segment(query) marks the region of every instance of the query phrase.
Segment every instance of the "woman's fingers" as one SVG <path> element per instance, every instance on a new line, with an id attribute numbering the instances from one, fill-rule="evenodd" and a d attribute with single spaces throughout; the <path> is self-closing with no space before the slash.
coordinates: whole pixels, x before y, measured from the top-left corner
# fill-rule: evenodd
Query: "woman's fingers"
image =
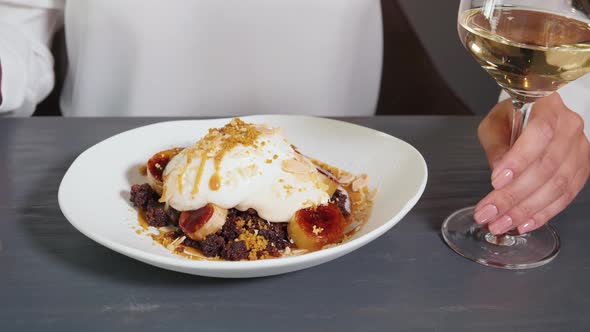
<path id="1" fill-rule="evenodd" d="M 586 173 L 588 166 L 585 160 L 588 152 L 587 142 L 580 140 L 563 161 L 562 165 L 556 173 L 549 179 L 542 183 L 541 187 L 512 208 L 501 218 L 489 224 L 489 229 L 492 234 L 501 234 L 529 222 L 533 216 L 551 205 L 565 195 L 577 194 L 574 185 L 574 179 L 578 172 Z M 528 170 L 523 177 L 528 177 Z M 519 179 L 518 182 L 523 179 Z"/>
<path id="2" fill-rule="evenodd" d="M 509 148 L 511 116 L 511 105 L 507 102 L 498 104 L 482 122 L 478 131 L 479 138 L 492 168 L 492 184 L 495 190 L 477 204 L 474 217 L 478 224 L 488 224 L 489 231 L 497 235 L 516 228 L 522 233 L 530 231 L 540 227 L 566 207 L 583 187 L 590 173 L 590 144 L 583 131 L 585 123 L 580 116 L 567 108 L 557 93 L 536 102 L 526 128 L 513 147 Z"/>
<path id="3" fill-rule="evenodd" d="M 508 184 L 500 186 L 481 201 L 476 208 L 475 219 L 477 223 L 482 224 L 494 221 L 498 217 L 507 214 L 513 219 L 503 218 L 501 224 L 507 227 L 520 221 L 523 214 L 530 214 L 527 205 L 521 203 L 528 199 L 529 201 L 534 194 L 548 183 L 554 188 L 546 189 L 542 197 L 546 200 L 551 198 L 556 200 L 560 195 L 558 190 L 564 191 L 571 177 L 575 174 L 578 159 L 576 155 L 579 151 L 577 142 L 586 141 L 582 131 L 570 130 L 577 125 L 577 115 L 567 110 L 568 113 L 562 114 L 558 120 L 555 138 L 551 140 L 544 150 L 518 178 L 513 180 Z M 569 157 L 570 151 L 574 151 L 573 155 Z M 497 224 L 491 229 L 498 229 Z"/>
<path id="4" fill-rule="evenodd" d="M 580 169 L 572 181 L 572 184 L 569 191 L 564 194 L 560 198 L 537 213 L 531 218 L 517 227 L 518 232 L 521 234 L 531 232 L 544 225 L 550 220 L 566 208 L 583 188 L 587 180 L 590 173 L 589 167 L 584 169 Z"/>

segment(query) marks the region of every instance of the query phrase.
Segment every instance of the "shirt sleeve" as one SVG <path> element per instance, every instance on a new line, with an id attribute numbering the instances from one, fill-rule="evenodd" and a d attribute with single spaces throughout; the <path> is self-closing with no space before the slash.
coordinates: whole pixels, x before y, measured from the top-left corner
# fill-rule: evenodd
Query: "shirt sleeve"
<path id="1" fill-rule="evenodd" d="M 590 76 L 588 74 L 570 83 L 559 90 L 559 92 L 566 106 L 580 115 L 584 119 L 586 136 L 590 138 Z"/>
<path id="2" fill-rule="evenodd" d="M 562 98 L 566 106 L 573 111 L 577 113 L 584 119 L 585 125 L 585 134 L 590 140 L 590 74 L 588 74 L 570 83 L 558 90 L 558 92 Z M 504 91 L 502 91 L 499 98 L 500 102 L 511 97 Z"/>
<path id="3" fill-rule="evenodd" d="M 53 34 L 62 24 L 64 0 L 0 0 L 0 114 L 6 114 L 14 116 L 28 116 L 32 114 L 37 104 L 45 98 L 52 89 L 54 84 L 53 57 L 49 49 Z"/>

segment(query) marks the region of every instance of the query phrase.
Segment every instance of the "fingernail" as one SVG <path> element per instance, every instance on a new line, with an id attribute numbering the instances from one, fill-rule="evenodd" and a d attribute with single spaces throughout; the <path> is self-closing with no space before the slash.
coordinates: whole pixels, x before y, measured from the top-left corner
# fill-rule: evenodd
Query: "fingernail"
<path id="1" fill-rule="evenodd" d="M 511 228 L 513 221 L 512 223 L 512 218 L 508 216 L 503 216 L 498 220 L 488 226 L 489 232 L 495 235 L 503 234 Z"/>
<path id="2" fill-rule="evenodd" d="M 475 211 L 474 218 L 477 224 L 483 224 L 493 219 L 498 214 L 498 210 L 496 206 L 491 204 L 488 204 L 476 212 Z"/>
<path id="3" fill-rule="evenodd" d="M 518 232 L 521 234 L 527 233 L 528 232 L 532 230 L 536 225 L 536 224 L 535 220 L 531 219 L 529 219 L 526 223 L 519 226 L 518 228 Z"/>
<path id="4" fill-rule="evenodd" d="M 492 185 L 495 189 L 499 189 L 507 185 L 512 179 L 514 174 L 511 170 L 507 169 L 499 172 L 492 177 Z"/>

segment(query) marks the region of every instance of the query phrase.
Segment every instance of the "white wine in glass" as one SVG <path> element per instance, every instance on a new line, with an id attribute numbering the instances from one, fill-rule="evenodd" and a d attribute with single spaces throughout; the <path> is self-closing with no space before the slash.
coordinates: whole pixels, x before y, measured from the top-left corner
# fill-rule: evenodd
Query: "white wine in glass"
<path id="1" fill-rule="evenodd" d="M 589 8 L 589 4 L 580 4 L 581 0 L 461 0 L 458 17 L 458 30 L 462 43 L 475 59 L 511 97 L 514 108 L 512 124 L 511 145 L 518 139 L 534 102 L 549 95 L 568 83 L 590 72 L 590 18 L 584 8 Z M 511 233 L 495 237 L 484 227 L 476 225 L 473 218 L 474 207 L 458 210 L 444 221 L 442 229 L 443 238 L 452 249 L 463 256 L 484 265 L 512 269 L 532 268 L 548 263 L 557 255 L 560 245 L 559 237 L 553 228 L 547 225 L 542 227 L 530 234 L 522 235 Z"/>
<path id="2" fill-rule="evenodd" d="M 525 102 L 533 102 L 552 93 L 564 85 L 590 72 L 590 25 L 579 20 L 541 11 L 521 8 L 500 7 L 494 9 L 489 20 L 481 9 L 471 9 L 460 14 L 458 27 L 460 38 L 465 46 L 483 68 L 513 97 Z"/>

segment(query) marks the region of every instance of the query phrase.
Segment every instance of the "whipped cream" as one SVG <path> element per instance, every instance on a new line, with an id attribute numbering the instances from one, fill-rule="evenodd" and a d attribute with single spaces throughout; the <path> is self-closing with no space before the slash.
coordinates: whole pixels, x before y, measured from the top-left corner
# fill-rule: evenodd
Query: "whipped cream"
<path id="1" fill-rule="evenodd" d="M 243 211 L 249 208 L 255 209 L 261 217 L 271 222 L 289 222 L 297 210 L 328 203 L 330 196 L 326 177 L 318 172 L 311 161 L 297 152 L 277 128 L 270 128 L 264 125 L 247 124 L 236 118 L 229 125 L 218 130 L 213 130 L 206 136 L 192 147 L 185 149 L 171 160 L 164 171 L 164 191 L 161 200 L 180 211 L 199 209 L 209 203 L 228 209 L 233 208 Z"/>

